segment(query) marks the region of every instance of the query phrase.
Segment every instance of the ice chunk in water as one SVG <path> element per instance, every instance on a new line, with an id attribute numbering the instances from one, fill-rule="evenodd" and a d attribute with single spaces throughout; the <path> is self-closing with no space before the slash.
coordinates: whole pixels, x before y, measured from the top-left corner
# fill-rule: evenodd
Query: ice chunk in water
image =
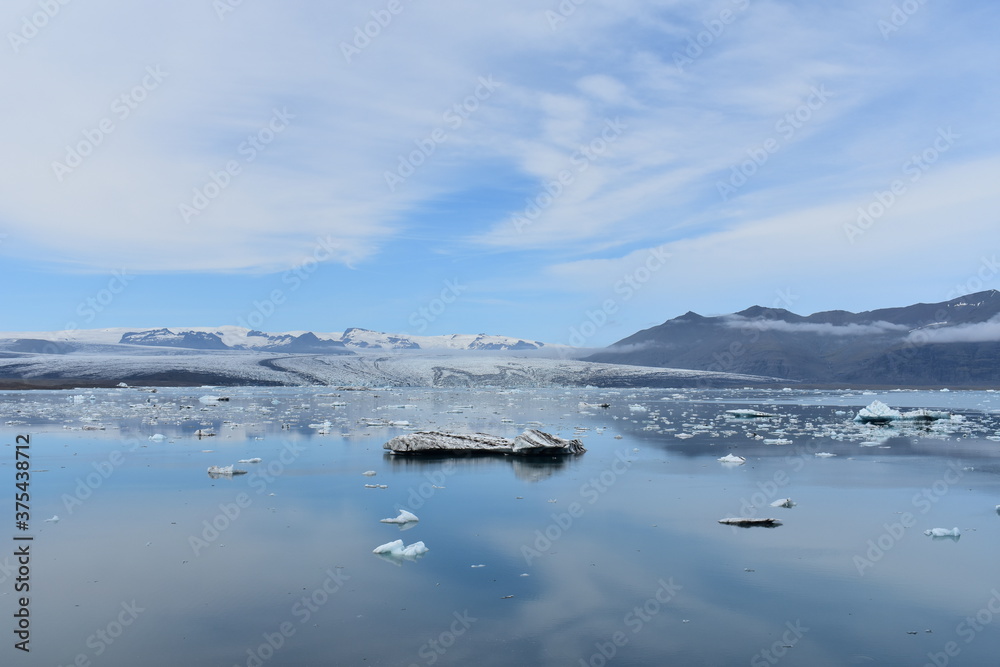
<path id="1" fill-rule="evenodd" d="M 960 537 L 960 531 L 958 527 L 954 527 L 953 529 L 939 528 L 934 528 L 924 531 L 924 534 L 933 537 L 951 537 L 956 538 Z"/>
<path id="2" fill-rule="evenodd" d="M 376 547 L 372 553 L 391 556 L 398 558 L 414 559 L 424 554 L 429 550 L 421 540 L 410 545 L 404 546 L 402 540 L 396 540 Z"/>
<path id="3" fill-rule="evenodd" d="M 400 509 L 397 517 L 393 518 L 381 519 L 381 523 L 401 524 L 420 521 L 418 517 L 412 513 L 406 510 Z"/>

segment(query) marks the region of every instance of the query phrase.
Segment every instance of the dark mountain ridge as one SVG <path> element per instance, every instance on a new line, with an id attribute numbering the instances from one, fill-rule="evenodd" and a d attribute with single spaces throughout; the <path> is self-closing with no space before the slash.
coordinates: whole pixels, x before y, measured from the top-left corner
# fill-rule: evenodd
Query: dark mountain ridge
<path id="1" fill-rule="evenodd" d="M 937 303 L 926 303 L 854 313 L 843 310 L 823 311 L 805 317 L 783 309 L 754 306 L 730 315 L 707 317 L 691 312 L 636 333 L 585 359 L 589 361 L 778 376 L 806 383 L 844 385 L 943 386 L 992 386 L 1000 383 L 1000 291 L 988 290 Z"/>

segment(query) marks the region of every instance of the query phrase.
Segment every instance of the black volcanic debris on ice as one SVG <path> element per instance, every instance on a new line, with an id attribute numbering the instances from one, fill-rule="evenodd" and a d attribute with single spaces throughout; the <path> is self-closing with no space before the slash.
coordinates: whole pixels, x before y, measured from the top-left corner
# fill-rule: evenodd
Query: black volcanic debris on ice
<path id="1" fill-rule="evenodd" d="M 691 312 L 634 334 L 589 357 L 588 361 L 645 366 L 694 369 L 781 377 L 809 384 L 850 384 L 916 386 L 973 386 L 994 384 L 1000 376 L 1000 336 L 988 334 L 991 324 L 1000 332 L 1000 292 L 991 289 L 942 302 L 853 313 L 841 310 L 821 312 L 805 317 L 782 309 L 755 306 L 731 315 L 707 317 Z"/>

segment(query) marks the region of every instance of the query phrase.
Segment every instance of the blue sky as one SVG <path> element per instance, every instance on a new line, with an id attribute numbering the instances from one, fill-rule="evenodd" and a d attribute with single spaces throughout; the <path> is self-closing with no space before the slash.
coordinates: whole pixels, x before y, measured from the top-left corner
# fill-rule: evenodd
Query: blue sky
<path id="1" fill-rule="evenodd" d="M 589 346 L 604 345 L 690 310 L 716 315 L 758 304 L 807 313 L 830 309 L 858 310 L 943 300 L 963 292 L 998 287 L 1000 239 L 999 6 L 986 2 L 605 1 L 471 3 L 454 1 L 262 2 L 92 3 L 12 0 L 0 11 L 4 133 L 0 206 L 0 330 L 253 324 L 266 331 L 339 331 L 352 326 L 411 334 L 490 333 Z"/>

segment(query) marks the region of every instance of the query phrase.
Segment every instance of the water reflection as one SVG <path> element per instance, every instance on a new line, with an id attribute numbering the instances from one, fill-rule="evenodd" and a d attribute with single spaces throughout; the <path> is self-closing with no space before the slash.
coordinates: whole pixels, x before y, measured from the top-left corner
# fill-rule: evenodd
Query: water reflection
<path id="1" fill-rule="evenodd" d="M 435 453 L 415 455 L 400 455 L 387 452 L 382 457 L 389 469 L 402 472 L 424 472 L 445 468 L 451 475 L 457 472 L 468 473 L 479 473 L 492 472 L 501 469 L 511 469 L 517 478 L 526 482 L 539 482 L 572 468 L 577 457 L 567 456 L 513 456 L 491 453 L 462 452 L 450 453 Z"/>
<path id="2" fill-rule="evenodd" d="M 844 665 L 863 656 L 883 664 L 922 664 L 950 641 L 957 641 L 966 664 L 993 664 L 996 634 L 989 625 L 969 643 L 955 633 L 959 623 L 989 605 L 1000 544 L 1000 462 L 993 394 L 951 392 L 946 406 L 965 417 L 942 430 L 864 430 L 852 425 L 848 405 L 863 406 L 874 397 L 815 392 L 544 391 L 503 394 L 409 390 L 388 392 L 319 397 L 317 390 L 238 390 L 222 404 L 160 410 L 154 425 L 128 392 L 101 391 L 77 403 L 58 392 L 1 394 L 0 405 L 21 410 L 3 433 L 3 445 L 28 424 L 33 435 L 35 649 L 26 657 L 1 648 L 3 665 L 66 665 L 81 655 L 97 666 L 290 664 L 545 665 L 751 664 L 779 641 L 791 644 L 781 665 Z M 405 428 L 367 424 L 383 414 L 408 420 L 413 428 L 450 426 L 511 436 L 530 424 L 584 440 L 589 452 L 579 457 L 531 459 L 505 456 L 395 456 L 381 446 Z M 97 635 L 132 601 L 144 611 L 97 656 Z M 405 545 L 423 541 L 430 551 L 414 560 L 385 559 L 371 550 L 401 537 Z M 782 530 L 746 530 L 717 524 L 722 517 L 779 517 Z M 205 468 L 260 456 L 250 475 L 210 479 Z M 941 407 L 934 392 L 890 393 L 893 407 Z M 725 418 L 724 410 L 745 404 L 779 416 L 744 424 Z M 160 390 L 160 405 L 195 405 L 202 390 Z M 398 526 L 379 523 L 405 506 L 421 521 Z M 966 539 L 927 537 L 924 530 L 957 525 Z M 748 459 L 745 465 L 726 468 L 715 459 L 731 450 Z M 0 557 L 6 608 L 11 605 L 9 565 Z M 119 462 L 93 486 L 85 480 L 107 461 Z M 581 413 L 580 403 L 610 403 L 594 415 Z M 191 433 L 210 426 L 220 435 L 198 441 Z M 12 462 L 7 454 L 0 462 L 3 478 L 12 479 Z M 328 421 L 336 427 L 324 436 L 308 425 Z M 770 505 L 788 496 L 798 504 L 791 510 Z M 267 472 L 293 444 L 297 454 Z M 765 444 L 750 432 L 793 444 Z M 84 425 L 104 422 L 105 430 L 83 430 Z"/>

